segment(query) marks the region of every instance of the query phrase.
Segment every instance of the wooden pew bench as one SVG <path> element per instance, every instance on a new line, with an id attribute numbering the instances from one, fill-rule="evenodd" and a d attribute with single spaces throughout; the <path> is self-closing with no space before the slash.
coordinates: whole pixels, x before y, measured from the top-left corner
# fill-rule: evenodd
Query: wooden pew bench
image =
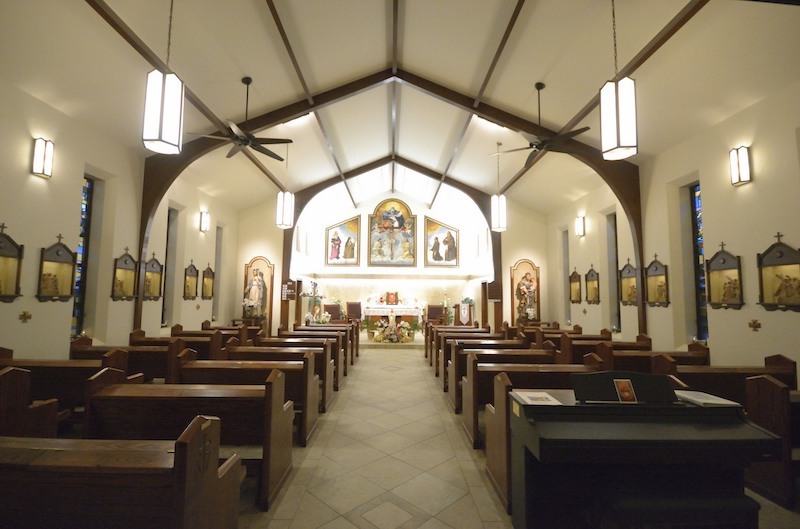
<path id="1" fill-rule="evenodd" d="M 550 341 L 554 343 L 557 349 L 562 350 L 561 340 L 564 335 L 568 335 L 572 339 L 606 341 L 612 340 L 612 332 L 607 329 L 602 329 L 598 334 L 584 334 L 581 327 L 577 325 L 573 329 L 545 328 L 534 328 L 529 330 L 526 328 L 522 334 L 533 334 L 533 343 L 537 345 L 544 343 L 546 341 Z"/>
<path id="2" fill-rule="evenodd" d="M 88 438 L 109 439 L 162 439 L 177 438 L 181 427 L 198 414 L 219 417 L 222 425 L 220 443 L 224 445 L 256 445 L 262 448 L 261 461 L 244 461 L 250 474 L 258 477 L 257 505 L 263 510 L 267 510 L 290 473 L 292 466 L 292 444 L 293 402 L 284 400 L 286 375 L 274 369 L 262 385 L 135 384 L 127 383 L 125 373 L 106 367 L 87 382 L 86 432 Z"/>
<path id="3" fill-rule="evenodd" d="M 267 360 L 197 360 L 195 351 L 186 348 L 179 356 L 178 384 L 237 385 L 258 385 L 266 379 L 272 370 L 280 370 L 285 376 L 285 399 L 293 401 L 297 427 L 297 439 L 300 446 L 306 446 L 318 423 L 320 402 L 319 391 L 319 379 L 314 370 L 314 356 L 312 352 L 284 355 L 282 359 L 274 358 Z"/>
<path id="4" fill-rule="evenodd" d="M 122 529 L 234 529 L 238 522 L 240 486 L 244 471 L 239 456 L 235 455 L 219 466 L 220 419 L 196 416 L 175 441 L 94 440 L 76 439 L 0 438 L 0 526 L 18 529 L 82 529 L 92 527 Z"/>
<path id="5" fill-rule="evenodd" d="M 468 338 L 447 338 L 443 346 L 442 352 L 439 359 L 440 384 L 442 385 L 445 392 L 449 391 L 452 379 L 449 369 L 456 351 L 473 348 L 474 349 L 522 349 L 531 348 L 532 342 L 527 338 L 519 338 L 507 339 L 502 337 L 502 333 L 494 333 L 501 337 L 491 339 L 477 338 L 472 335 Z M 463 371 L 454 378 L 460 380 Z"/>
<path id="6" fill-rule="evenodd" d="M 14 367 L 5 367 L 0 370 L 0 436 L 56 437 L 59 420 L 65 416 L 59 416 L 59 404 L 56 398 L 44 400 L 31 401 L 30 385 L 31 371 Z"/>
<path id="7" fill-rule="evenodd" d="M 751 464 L 745 472 L 746 483 L 750 489 L 787 509 L 793 509 L 796 504 L 798 491 L 797 482 L 800 477 L 800 392 L 791 390 L 789 386 L 770 375 L 760 375 L 746 379 L 746 409 L 749 420 L 780 437 L 782 445 L 780 460 L 773 462 L 760 462 Z"/>
<path id="8" fill-rule="evenodd" d="M 349 348 L 347 333 L 341 330 L 329 331 L 288 331 L 278 328 L 278 338 L 320 339 L 327 339 L 333 341 L 334 357 L 342 360 L 338 365 L 340 365 L 342 377 L 337 380 L 337 389 L 343 387 L 346 382 L 346 378 L 348 374 L 348 363 L 349 361 L 347 357 Z M 264 338 L 259 335 L 259 339 Z"/>
<path id="9" fill-rule="evenodd" d="M 96 360 L 59 360 L 12 358 L 0 358 L 0 368 L 7 367 L 15 367 L 29 371 L 30 399 L 35 401 L 56 398 L 61 411 L 68 410 L 69 419 L 73 420 L 80 414 L 85 403 L 85 387 L 87 379 L 104 367 L 113 367 L 127 372 L 127 352 L 117 349 L 104 351 Z"/>
<path id="10" fill-rule="evenodd" d="M 469 352 L 479 354 L 490 363 L 492 355 L 504 355 L 509 358 L 515 355 L 521 355 L 527 360 L 520 360 L 525 363 L 546 364 L 555 363 L 555 349 L 551 342 L 546 342 L 542 348 L 522 347 L 507 348 L 491 347 L 493 341 L 471 340 L 460 340 L 455 341 L 455 347 L 448 371 L 449 383 L 448 398 L 456 414 L 461 413 L 463 394 L 462 381 L 466 375 Z M 498 345 L 504 341 L 495 341 Z M 481 345 L 488 345 L 488 347 L 481 347 Z"/>
<path id="11" fill-rule="evenodd" d="M 357 361 L 360 355 L 360 332 L 358 326 L 354 323 L 343 322 L 341 323 L 315 324 L 311 325 L 295 325 L 294 331 L 302 332 L 341 331 L 345 332 L 347 344 L 349 348 L 349 361 L 350 365 L 354 365 Z"/>
<path id="12" fill-rule="evenodd" d="M 531 387 L 549 389 L 572 389 L 571 375 L 577 373 L 584 373 L 596 371 L 595 367 L 581 364 L 540 364 L 526 363 L 522 354 L 514 358 L 507 356 L 501 360 L 496 356 L 497 362 L 484 362 L 479 354 L 473 353 L 468 354 L 466 375 L 462 379 L 462 424 L 475 449 L 485 445 L 479 424 L 479 411 L 483 410 L 486 404 L 494 404 L 494 389 L 493 382 L 495 375 L 504 372 L 517 387 Z"/>
<path id="13" fill-rule="evenodd" d="M 250 337 L 247 326 L 243 325 L 230 329 L 217 328 L 215 329 L 184 329 L 181 324 L 176 324 L 171 327 L 170 333 L 171 337 L 192 337 L 211 338 L 216 333 L 222 334 L 222 341 L 223 347 L 230 338 L 238 338 L 243 343 L 247 341 Z"/>
<path id="14" fill-rule="evenodd" d="M 441 344 L 441 335 L 446 333 L 469 334 L 489 334 L 492 332 L 487 328 L 439 325 L 434 324 L 430 326 L 429 334 L 426 343 L 426 352 L 428 356 L 430 366 L 438 370 L 438 351 Z"/>
<path id="15" fill-rule="evenodd" d="M 205 360 L 218 358 L 223 346 L 223 335 L 219 332 L 214 332 L 209 336 L 186 336 L 180 337 L 184 344 L 182 348 L 190 348 L 198 352 L 198 358 Z M 143 330 L 133 330 L 129 336 L 129 345 L 134 346 L 165 346 L 169 345 L 171 341 L 178 338 L 154 336 L 146 336 Z"/>
<path id="16" fill-rule="evenodd" d="M 745 383 L 747 378 L 760 375 L 770 375 L 784 383 L 792 390 L 797 390 L 797 371 L 796 362 L 782 355 L 774 355 L 765 357 L 763 366 L 720 366 L 680 365 L 668 355 L 659 355 L 652 358 L 653 366 L 652 373 L 670 374 L 678 378 L 691 389 L 705 392 L 737 402 L 744 406 L 746 402 L 746 392 Z"/>
<path id="17" fill-rule="evenodd" d="M 647 335 L 638 335 L 636 341 L 612 341 L 610 337 L 603 339 L 588 339 L 583 335 L 578 335 L 562 334 L 559 342 L 554 342 L 557 349 L 563 354 L 556 359 L 562 358 L 564 363 L 582 363 L 584 355 L 594 352 L 599 344 L 611 341 L 612 343 L 614 348 L 618 349 L 646 351 L 652 350 L 652 341 Z"/>
<path id="18" fill-rule="evenodd" d="M 680 365 L 710 365 L 710 352 L 707 346 L 697 343 L 689 344 L 687 351 L 670 351 L 666 352 L 620 349 L 619 344 L 610 341 L 598 344 L 594 351 L 602 361 L 602 368 L 606 370 L 629 371 L 650 373 L 652 369 L 652 357 L 664 354 L 669 355 Z"/>
<path id="19" fill-rule="evenodd" d="M 317 356 L 314 366 L 324 387 L 323 394 L 328 405 L 333 398 L 333 391 L 339 391 L 339 382 L 344 375 L 342 351 L 336 347 L 336 341 L 329 338 L 271 337 L 256 336 L 258 337 L 238 346 L 307 348 L 314 350 Z M 238 358 L 238 360 L 255 360 L 255 358 Z M 229 347 L 234 344 L 230 342 Z M 331 370 L 332 374 L 327 372 Z"/>
<path id="20" fill-rule="evenodd" d="M 127 373 L 142 373 L 146 382 L 151 382 L 155 379 L 163 379 L 167 382 L 175 381 L 178 355 L 187 346 L 185 340 L 181 338 L 165 338 L 162 345 L 123 345 L 119 346 L 99 345 L 93 345 L 91 338 L 77 338 L 70 343 L 70 360 L 99 360 L 109 351 L 115 349 L 123 351 L 127 354 Z M 108 365 L 103 367 L 121 367 Z"/>
<path id="21" fill-rule="evenodd" d="M 447 356 L 449 360 L 450 346 L 450 341 L 457 340 L 499 340 L 504 338 L 503 333 L 475 332 L 470 328 L 466 328 L 468 332 L 461 332 L 460 330 L 448 331 L 438 331 L 436 334 L 436 342 L 433 349 L 433 364 L 435 377 L 440 377 L 440 386 L 447 376 L 441 371 L 442 366 L 446 364 L 443 357 Z"/>
<path id="22" fill-rule="evenodd" d="M 247 338 L 251 339 L 257 335 L 258 333 L 262 331 L 262 327 L 258 325 L 248 325 L 243 323 L 239 325 L 232 325 L 228 326 L 220 325 L 216 325 L 212 322 L 208 320 L 204 320 L 201 324 L 201 330 L 219 330 L 223 332 L 228 331 L 239 331 L 243 326 L 247 333 Z"/>

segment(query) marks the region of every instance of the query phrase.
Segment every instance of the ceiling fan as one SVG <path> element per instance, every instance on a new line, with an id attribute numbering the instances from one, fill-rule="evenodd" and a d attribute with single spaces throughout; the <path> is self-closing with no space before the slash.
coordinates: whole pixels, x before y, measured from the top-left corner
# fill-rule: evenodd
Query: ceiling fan
<path id="1" fill-rule="evenodd" d="M 280 161 L 285 159 L 263 146 L 269 144 L 285 144 L 292 143 L 292 139 L 270 138 L 259 138 L 248 132 L 242 131 L 233 121 L 228 121 L 229 132 L 228 135 L 208 135 L 200 134 L 197 136 L 218 139 L 228 140 L 234 144 L 226 156 L 226 158 L 230 158 L 247 147 Z M 245 122 L 248 118 L 249 102 L 249 88 L 252 81 L 252 77 L 246 76 L 240 80 L 247 87 L 246 96 Z"/>
<path id="2" fill-rule="evenodd" d="M 566 144 L 569 140 L 582 133 L 587 131 L 591 128 L 587 126 L 550 137 L 541 137 L 525 132 L 520 132 L 529 142 L 530 146 L 492 153 L 492 157 L 502 154 L 527 150 L 532 150 L 525 163 L 526 166 L 530 164 L 538 152 L 548 150 L 555 152 L 567 153 L 571 151 Z M 540 131 L 541 129 L 541 92 L 545 87 L 545 83 L 538 82 L 534 85 L 537 91 L 538 109 L 538 125 Z"/>

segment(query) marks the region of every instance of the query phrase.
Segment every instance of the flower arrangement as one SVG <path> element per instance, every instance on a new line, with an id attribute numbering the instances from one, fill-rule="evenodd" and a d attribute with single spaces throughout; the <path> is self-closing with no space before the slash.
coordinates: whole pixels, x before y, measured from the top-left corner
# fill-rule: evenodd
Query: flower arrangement
<path id="1" fill-rule="evenodd" d="M 316 316 L 310 312 L 307 312 L 304 317 L 304 321 L 311 323 L 324 324 L 329 323 L 331 319 L 331 315 L 327 312 L 323 312 Z"/>
<path id="2" fill-rule="evenodd" d="M 376 329 L 374 339 L 375 342 L 390 343 L 406 343 L 413 341 L 413 330 L 410 324 L 406 321 L 402 321 L 393 326 L 386 321 L 381 319 L 376 324 Z"/>
<path id="3" fill-rule="evenodd" d="M 252 316 L 256 311 L 256 305 L 255 301 L 248 298 L 244 298 L 242 304 L 244 308 L 245 316 L 248 317 Z"/>

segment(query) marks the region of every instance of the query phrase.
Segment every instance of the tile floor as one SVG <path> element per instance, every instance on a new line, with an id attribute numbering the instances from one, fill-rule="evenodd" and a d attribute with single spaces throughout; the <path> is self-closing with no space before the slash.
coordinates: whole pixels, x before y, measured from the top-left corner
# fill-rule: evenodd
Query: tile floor
<path id="1" fill-rule="evenodd" d="M 249 478 L 243 487 L 239 525 L 243 529 L 510 529 L 511 520 L 499 503 L 484 473 L 485 458 L 482 451 L 471 449 L 458 417 L 454 415 L 424 358 L 421 345 L 370 346 L 364 337 L 359 361 L 348 377 L 347 385 L 339 392 L 329 412 L 321 415 L 318 428 L 307 447 L 293 450 L 294 470 L 269 512 L 260 512 L 253 505 L 253 484 Z M 800 514 L 782 509 L 758 498 L 763 504 L 760 528 L 765 529 L 800 529 Z"/>

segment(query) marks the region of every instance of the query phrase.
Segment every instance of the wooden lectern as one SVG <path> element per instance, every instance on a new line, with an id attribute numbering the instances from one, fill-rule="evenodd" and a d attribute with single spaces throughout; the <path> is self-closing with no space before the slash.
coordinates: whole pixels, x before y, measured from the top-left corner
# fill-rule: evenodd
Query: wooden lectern
<path id="1" fill-rule="evenodd" d="M 458 326 L 474 326 L 473 305 L 469 304 L 454 304 L 454 316 L 453 325 Z"/>

